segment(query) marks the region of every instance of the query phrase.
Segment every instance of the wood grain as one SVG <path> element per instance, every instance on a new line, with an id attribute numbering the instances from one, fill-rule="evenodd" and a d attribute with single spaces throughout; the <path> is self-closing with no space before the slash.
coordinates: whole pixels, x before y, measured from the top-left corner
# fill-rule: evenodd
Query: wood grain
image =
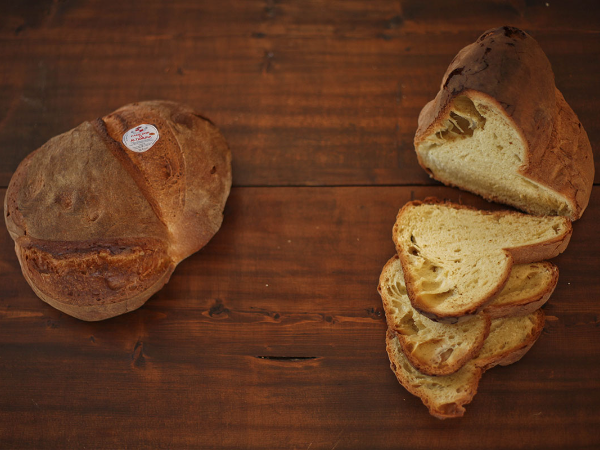
<path id="1" fill-rule="evenodd" d="M 474 196 L 437 185 L 418 167 L 412 144 L 418 112 L 435 95 L 445 69 L 459 49 L 476 39 L 484 30 L 501 25 L 521 26 L 538 40 L 553 65 L 556 82 L 588 131 L 598 168 L 600 141 L 600 8 L 595 1 L 502 0 L 447 2 L 440 0 L 233 0 L 205 1 L 26 0 L 1 3 L 0 36 L 0 186 L 6 186 L 19 161 L 50 138 L 130 102 L 159 98 L 189 103 L 220 126 L 233 151 L 234 185 L 222 229 L 206 247 L 180 264 L 168 285 L 136 312 L 98 323 L 84 323 L 58 312 L 37 298 L 23 279 L 8 232 L 0 232 L 0 448 L 68 448 L 427 449 L 600 449 L 600 319 L 598 315 L 600 191 L 595 187 L 588 210 L 575 225 L 569 249 L 554 260 L 561 270 L 558 287 L 545 308 L 548 318 L 542 338 L 519 363 L 486 373 L 464 419 L 439 421 L 397 383 L 385 354 L 385 321 L 376 288 L 380 270 L 394 251 L 390 233 L 398 210 L 407 200 L 435 195 L 479 207 L 498 208 Z"/>
<path id="2" fill-rule="evenodd" d="M 2 298 L 0 302 L 0 441 L 2 448 L 357 448 L 506 448 L 573 449 L 599 446 L 600 354 L 597 302 L 600 243 L 595 237 L 600 215 L 600 192 L 595 188 L 590 207 L 576 226 L 568 250 L 554 260 L 560 269 L 559 285 L 545 309 L 549 317 L 544 333 L 532 350 L 516 365 L 491 370 L 482 379 L 478 393 L 463 419 L 443 422 L 429 416 L 423 404 L 400 387 L 391 372 L 384 348 L 385 323 L 376 287 L 379 272 L 394 250 L 390 233 L 398 209 L 408 200 L 433 195 L 479 207 L 498 208 L 474 196 L 444 187 L 309 187 L 301 188 L 234 188 L 228 204 L 223 228 L 203 250 L 181 263 L 168 285 L 139 310 L 104 322 L 85 323 L 64 315 L 39 301 L 22 278 L 9 236 L 0 232 Z"/>
<path id="3" fill-rule="evenodd" d="M 218 2 L 174 1 L 45 1 L 5 2 L 0 23 L 0 53 L 5 63 L 0 68 L 0 186 L 6 186 L 14 169 L 25 156 L 52 137 L 131 102 L 158 98 L 188 102 L 221 127 L 234 153 L 234 185 L 239 186 L 389 185 L 435 185 L 418 166 L 411 147 L 419 110 L 434 96 L 447 66 L 459 49 L 475 40 L 484 30 L 508 23 L 528 30 L 540 43 L 553 65 L 558 85 L 586 128 L 599 162 L 600 114 L 597 109 L 600 74 L 600 8 L 592 1 L 555 2 L 533 1 L 462 1 L 460 8 L 443 1 L 340 0 L 330 1 L 223 0 Z"/>

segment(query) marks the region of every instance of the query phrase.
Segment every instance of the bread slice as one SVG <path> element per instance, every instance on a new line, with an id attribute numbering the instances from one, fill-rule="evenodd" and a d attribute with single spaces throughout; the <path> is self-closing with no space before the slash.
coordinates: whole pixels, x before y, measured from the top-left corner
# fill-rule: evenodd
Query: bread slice
<path id="1" fill-rule="evenodd" d="M 475 313 L 500 293 L 509 277 L 513 264 L 523 264 L 540 261 L 554 257 L 567 247 L 572 231 L 571 221 L 567 218 L 554 216 L 538 217 L 511 211 L 487 212 L 452 203 L 442 203 L 435 199 L 408 202 L 399 212 L 393 231 L 393 237 L 404 273 L 408 295 L 414 308 L 431 318 L 455 323 L 462 316 Z"/>
<path id="2" fill-rule="evenodd" d="M 488 199 L 508 204 L 528 212 L 540 215 L 564 215 L 574 220 L 580 217 L 588 203 L 594 178 L 594 166 L 592 150 L 588 137 L 579 120 L 556 87 L 550 63 L 536 41 L 526 33 L 513 27 L 503 27 L 487 31 L 474 43 L 462 49 L 447 69 L 437 96 L 422 109 L 414 145 L 421 166 L 434 178 L 444 183 L 477 193 Z"/>
<path id="3" fill-rule="evenodd" d="M 496 319 L 492 320 L 489 334 L 484 344 L 476 358 L 472 362 L 477 366 L 485 370 L 498 365 L 506 366 L 518 361 L 524 356 L 538 339 L 543 329 L 545 321 L 545 315 L 542 309 L 538 309 L 532 313 L 524 316 L 516 316 Z"/>
<path id="4" fill-rule="evenodd" d="M 388 327 L 397 333 L 399 344 L 410 363 L 422 373 L 429 375 L 447 375 L 457 371 L 478 353 L 490 331 L 491 317 L 486 313 L 480 313 L 453 324 L 435 322 L 421 314 L 413 308 L 407 295 L 401 264 L 397 254 L 385 265 L 381 274 L 378 289 L 382 299 Z M 548 298 L 555 286 L 558 272 L 552 264 L 546 262 L 540 263 L 514 266 L 509 279 L 501 294 L 492 301 L 487 308 L 494 313 L 496 318 L 501 313 L 508 315 L 528 314 L 538 309 Z"/>
<path id="5" fill-rule="evenodd" d="M 530 314 L 544 305 L 550 297 L 554 290 L 558 281 L 558 267 L 547 261 L 535 263 L 513 265 L 508 281 L 498 296 L 484 306 L 483 312 L 493 319 L 503 317 Z"/>
<path id="6" fill-rule="evenodd" d="M 397 254 L 385 265 L 381 274 L 378 289 L 382 299 L 388 327 L 397 333 L 399 344 L 410 363 L 422 373 L 430 375 L 446 375 L 456 372 L 468 361 L 474 357 L 483 345 L 486 337 L 489 333 L 491 321 L 487 315 L 481 313 L 467 318 L 455 324 L 440 323 L 432 320 L 421 314 L 413 308 L 407 294 L 401 264 Z"/>
<path id="7" fill-rule="evenodd" d="M 539 310 L 531 314 L 524 316 L 496 319 L 492 323 L 491 330 L 479 355 L 467 363 L 458 371 L 450 375 L 442 376 L 432 376 L 423 374 L 413 367 L 403 352 L 397 333 L 388 329 L 386 341 L 386 347 L 391 367 L 400 383 L 411 393 L 420 398 L 433 416 L 441 419 L 462 417 L 465 411 L 464 405 L 470 403 L 477 391 L 479 381 L 484 371 L 496 365 L 507 365 L 518 361 L 532 346 L 539 337 L 544 325 L 545 317 L 543 311 Z"/>

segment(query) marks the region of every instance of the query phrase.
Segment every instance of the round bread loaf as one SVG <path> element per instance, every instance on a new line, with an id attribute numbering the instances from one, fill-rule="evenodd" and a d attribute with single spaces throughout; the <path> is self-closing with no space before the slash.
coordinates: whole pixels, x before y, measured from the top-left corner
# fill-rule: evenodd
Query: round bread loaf
<path id="1" fill-rule="evenodd" d="M 5 198 L 5 218 L 25 278 L 39 297 L 57 309 L 83 320 L 102 320 L 139 308 L 153 294 L 164 286 L 178 263 L 204 246 L 220 228 L 225 203 L 231 187 L 231 153 L 223 137 L 214 125 L 188 107 L 174 102 L 148 101 L 128 105 L 100 119 L 85 123 L 50 140 L 23 160 L 12 177 Z"/>

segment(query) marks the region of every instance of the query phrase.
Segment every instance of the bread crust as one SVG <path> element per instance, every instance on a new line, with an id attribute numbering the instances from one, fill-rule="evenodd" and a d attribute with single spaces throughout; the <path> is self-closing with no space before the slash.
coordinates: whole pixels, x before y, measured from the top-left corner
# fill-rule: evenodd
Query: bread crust
<path id="1" fill-rule="evenodd" d="M 555 86 L 553 73 L 549 61 L 535 40 L 526 33 L 516 28 L 507 26 L 486 31 L 474 43 L 462 49 L 452 61 L 443 78 L 439 93 L 421 111 L 414 143 L 420 165 L 433 177 L 431 170 L 426 167 L 417 150 L 426 138 L 442 128 L 452 109 L 454 100 L 460 95 L 475 99 L 483 97 L 486 102 L 495 104 L 513 125 L 521 137 L 526 149 L 524 162 L 518 171 L 521 175 L 538 183 L 561 195 L 570 206 L 572 220 L 578 219 L 588 205 L 594 178 L 593 154 L 588 137 L 576 115 Z M 516 207 L 538 215 L 542 213 L 536 205 L 510 203 Z M 456 186 L 478 193 L 491 201 L 509 202 L 467 186 Z M 454 185 L 451 181 L 435 176 L 445 184 Z"/>
<path id="2" fill-rule="evenodd" d="M 564 233 L 542 243 L 503 249 L 506 254 L 507 264 L 497 284 L 488 296 L 457 313 L 439 311 L 433 311 L 426 303 L 422 302 L 415 288 L 416 278 L 411 270 L 405 250 L 398 243 L 399 224 L 408 209 L 426 204 L 441 205 L 455 209 L 476 211 L 483 215 L 489 215 L 497 217 L 508 216 L 519 216 L 523 214 L 515 211 L 485 211 L 469 206 L 440 200 L 434 197 L 429 197 L 422 201 L 416 200 L 407 203 L 399 210 L 393 230 L 393 240 L 403 268 L 408 295 L 414 308 L 430 319 L 447 323 L 456 323 L 461 317 L 476 314 L 499 294 L 506 284 L 513 264 L 522 264 L 541 261 L 555 257 L 566 249 L 572 234 L 572 225 L 569 219 L 565 219 L 566 226 Z"/>
<path id="3" fill-rule="evenodd" d="M 5 198 L 5 220 L 26 279 L 40 298 L 64 312 L 84 320 L 99 320 L 114 316 L 137 308 L 166 283 L 179 262 L 205 245 L 221 226 L 225 202 L 231 187 L 231 154 L 225 141 L 215 126 L 188 107 L 173 102 L 151 101 L 127 105 L 101 119 L 83 124 L 50 140 L 23 160 L 12 177 Z M 135 153 L 126 148 L 121 140 L 125 132 L 143 123 L 155 125 L 161 137 L 145 153 Z"/>
<path id="4" fill-rule="evenodd" d="M 223 217 L 223 209 L 231 187 L 231 153 L 225 140 L 215 125 L 186 105 L 168 101 L 149 101 L 127 105 L 102 118 L 103 125 L 96 120 L 97 127 L 106 142 L 115 141 L 120 145 L 109 147 L 128 170 L 141 191 L 153 206 L 157 216 L 167 227 L 172 236 L 170 252 L 174 259 L 183 259 L 202 248 L 220 228 Z M 140 123 L 152 123 L 166 131 L 155 145 L 161 152 L 155 157 L 149 158 L 148 152 L 141 154 L 126 150 L 120 143 L 123 133 Z"/>
<path id="5" fill-rule="evenodd" d="M 72 293 L 76 291 L 63 280 L 59 279 L 58 286 L 37 280 L 40 274 L 30 268 L 22 247 L 15 243 L 15 248 L 24 277 L 39 298 L 53 307 L 76 318 L 87 321 L 99 321 L 135 310 L 142 306 L 149 298 L 166 284 L 175 268 L 175 264 L 170 264 L 161 272 L 155 273 L 151 283 L 146 283 L 143 290 L 136 289 L 135 293 L 128 292 L 126 296 L 100 299 L 101 305 L 94 303 L 94 293 L 86 286 L 83 290 L 78 292 L 78 296 L 74 299 Z M 53 290 L 52 296 L 43 290 L 48 288 Z M 59 296 L 55 292 L 59 290 Z M 78 301 L 83 297 L 83 301 Z"/>

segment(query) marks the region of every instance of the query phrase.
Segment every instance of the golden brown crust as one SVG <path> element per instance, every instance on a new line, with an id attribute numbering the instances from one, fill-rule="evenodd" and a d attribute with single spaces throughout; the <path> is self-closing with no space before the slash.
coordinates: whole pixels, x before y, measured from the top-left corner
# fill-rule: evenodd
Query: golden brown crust
<path id="1" fill-rule="evenodd" d="M 535 181 L 565 196 L 570 202 L 574 212 L 572 220 L 580 218 L 588 204 L 592 189 L 595 171 L 591 146 L 589 139 L 580 121 L 559 90 L 555 89 L 557 112 L 555 116 L 549 142 L 546 147 L 537 146 L 530 146 L 526 163 L 520 171 L 522 175 Z"/>
<path id="2" fill-rule="evenodd" d="M 18 169 L 11 178 L 4 200 L 5 221 L 9 232 L 14 241 L 25 233 L 25 221 L 21 212 L 18 206 L 18 201 L 17 194 L 23 189 L 25 185 L 24 181 L 30 164 L 35 152 L 31 152 L 20 164 Z"/>
<path id="3" fill-rule="evenodd" d="M 151 285 L 145 290 L 127 297 L 119 301 L 111 303 L 104 303 L 100 305 L 85 305 L 63 302 L 55 297 L 51 297 L 47 295 L 37 287 L 39 286 L 30 279 L 28 270 L 22 270 L 25 278 L 39 298 L 53 307 L 76 318 L 87 321 L 97 321 L 106 319 L 132 311 L 142 306 L 150 297 L 164 286 L 169 280 L 172 270 L 166 271 Z"/>
<path id="4" fill-rule="evenodd" d="M 456 209 L 476 211 L 483 215 L 491 215 L 496 217 L 509 216 L 522 216 L 522 213 L 514 211 L 485 211 L 465 205 L 440 200 L 434 197 L 429 197 L 422 201 L 416 200 L 407 203 L 399 210 L 393 230 L 393 240 L 402 265 L 407 291 L 413 307 L 430 319 L 447 323 L 457 323 L 460 317 L 478 313 L 481 309 L 495 298 L 501 291 L 507 283 L 513 264 L 522 264 L 541 261 L 555 257 L 567 248 L 572 232 L 572 225 L 569 219 L 564 217 L 565 231 L 546 242 L 504 249 L 508 262 L 502 276 L 490 294 L 478 302 L 458 313 L 449 312 L 433 309 L 429 305 L 422 301 L 414 287 L 417 280 L 411 269 L 405 250 L 398 242 L 399 223 L 402 219 L 402 215 L 410 208 L 425 204 L 442 205 Z"/>
<path id="5" fill-rule="evenodd" d="M 166 273 L 171 273 L 175 266 L 167 252 L 167 243 L 154 239 L 117 239 L 101 241 L 73 242 L 45 241 L 23 236 L 16 241 L 16 248 L 23 271 L 46 297 L 60 299 L 61 303 L 76 306 L 92 306 L 100 302 L 103 306 L 112 303 L 119 302 L 146 290 Z"/>
<path id="6" fill-rule="evenodd" d="M 166 228 L 158 219 L 147 201 L 122 166 L 107 149 L 91 124 L 86 122 L 76 128 L 51 139 L 22 162 L 11 179 L 6 195 L 5 219 L 12 236 L 26 235 L 40 240 L 63 241 L 85 241 L 97 239 L 149 237 L 165 240 L 169 238 Z"/>
<path id="7" fill-rule="evenodd" d="M 177 219 L 183 208 L 185 197 L 185 188 L 186 182 L 182 152 L 170 128 L 164 119 L 157 115 L 140 114 L 139 117 L 131 113 L 130 108 L 125 107 L 122 114 L 126 117 L 119 116 L 117 112 L 111 114 L 102 119 L 96 119 L 92 124 L 108 149 L 128 173 L 150 205 L 158 219 L 167 227 L 172 222 Z M 130 151 L 123 146 L 119 138 L 130 129 L 141 123 L 148 123 L 157 127 L 160 131 L 160 138 L 151 149 L 143 153 L 138 153 Z"/>
<path id="8" fill-rule="evenodd" d="M 414 142 L 416 149 L 429 136 L 442 127 L 452 108 L 454 99 L 461 94 L 473 99 L 483 97 L 503 112 L 521 136 L 526 147 L 525 163 L 519 171 L 522 175 L 543 185 L 563 196 L 569 202 L 572 211 L 571 220 L 579 218 L 587 206 L 593 183 L 594 175 L 593 155 L 587 134 L 576 116 L 554 84 L 554 77 L 549 61 L 535 40 L 524 32 L 512 27 L 502 27 L 487 31 L 474 43 L 462 49 L 453 60 L 444 75 L 440 90 L 434 100 L 425 105 L 419 116 L 419 123 Z M 498 197 L 480 192 L 468 186 L 457 186 L 476 192 L 490 200 L 504 201 Z M 512 204 L 529 212 L 540 213 L 535 205 Z M 433 175 L 418 156 L 420 165 Z M 438 178 L 445 184 L 454 185 L 451 181 Z"/>
<path id="9" fill-rule="evenodd" d="M 514 264 L 523 264 L 535 262 L 553 258 L 565 251 L 570 241 L 572 234 L 572 225 L 569 220 L 566 224 L 566 229 L 564 233 L 560 235 L 558 235 L 542 244 L 535 244 L 505 249 L 511 254 Z"/>
<path id="10" fill-rule="evenodd" d="M 220 227 L 224 205 L 231 187 L 231 155 L 226 143 L 214 125 L 185 106 L 172 102 L 152 101 L 128 105 L 101 119 L 86 123 L 52 139 L 25 159 L 12 177 L 5 199 L 5 219 L 26 279 L 41 298 L 61 310 L 85 320 L 100 320 L 135 309 L 167 282 L 175 266 L 183 259 L 204 246 Z M 122 137 L 125 132 L 143 123 L 154 125 L 160 132 L 159 140 L 144 153 L 133 153 L 122 144 Z"/>
<path id="11" fill-rule="evenodd" d="M 152 123 L 161 130 L 161 139 L 148 151 L 142 154 L 127 151 L 121 144 L 116 151 L 129 169 L 144 195 L 159 205 L 155 209 L 174 237 L 171 253 L 176 259 L 183 259 L 203 247 L 219 228 L 222 221 L 222 209 L 231 187 L 231 154 L 223 137 L 214 125 L 187 106 L 172 102 L 153 101 L 128 105 L 102 118 L 106 131 L 111 140 L 118 141 L 127 130 L 141 123 Z"/>

